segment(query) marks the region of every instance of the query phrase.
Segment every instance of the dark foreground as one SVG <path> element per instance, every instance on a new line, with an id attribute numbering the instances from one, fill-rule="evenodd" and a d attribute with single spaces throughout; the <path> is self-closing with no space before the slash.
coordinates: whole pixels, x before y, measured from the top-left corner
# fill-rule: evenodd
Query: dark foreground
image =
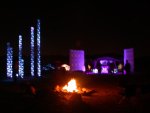
<path id="1" fill-rule="evenodd" d="M 111 113 L 109 112 L 118 113 L 139 113 L 150 112 L 150 85 L 149 78 L 133 77 L 126 77 L 122 76 L 118 77 L 112 76 L 88 76 L 81 73 L 67 73 L 57 72 L 46 76 L 45 78 L 32 80 L 33 81 L 19 81 L 15 83 L 11 82 L 4 83 L 4 82 L 0 84 L 0 113 L 14 112 L 19 113 L 34 113 L 32 112 L 39 113 L 99 113 Z M 62 85 L 66 84 L 68 80 L 73 77 L 77 79 L 77 84 L 82 87 L 95 91 L 85 95 L 73 94 L 65 94 L 59 93 L 54 92 L 54 87 L 57 85 Z M 29 87 L 32 84 L 36 89 L 36 93 L 35 95 L 30 92 Z"/>

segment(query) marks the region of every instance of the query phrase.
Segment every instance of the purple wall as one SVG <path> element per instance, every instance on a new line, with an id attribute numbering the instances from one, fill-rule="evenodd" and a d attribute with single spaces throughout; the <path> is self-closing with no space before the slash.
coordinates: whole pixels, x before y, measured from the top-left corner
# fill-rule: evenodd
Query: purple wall
<path id="1" fill-rule="evenodd" d="M 127 59 L 129 63 L 130 63 L 131 67 L 131 73 L 134 73 L 134 49 L 132 48 L 127 48 L 129 49 L 124 49 L 124 66 L 126 62 Z"/>
<path id="2" fill-rule="evenodd" d="M 70 63 L 70 70 L 73 71 L 84 71 L 85 70 L 84 59 L 84 50 L 70 50 L 70 59 L 69 57 Z"/>

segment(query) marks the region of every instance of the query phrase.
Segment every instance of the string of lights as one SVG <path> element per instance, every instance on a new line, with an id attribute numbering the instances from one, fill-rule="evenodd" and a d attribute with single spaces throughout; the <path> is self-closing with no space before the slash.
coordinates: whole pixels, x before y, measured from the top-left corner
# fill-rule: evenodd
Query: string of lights
<path id="1" fill-rule="evenodd" d="M 22 37 L 23 36 L 19 35 L 19 53 L 18 57 L 19 59 L 19 63 L 18 76 L 22 78 L 23 78 L 24 74 L 24 60 L 22 58 Z"/>
<path id="2" fill-rule="evenodd" d="M 31 27 L 31 76 L 34 76 L 34 27 Z"/>
<path id="3" fill-rule="evenodd" d="M 40 39 L 41 41 L 40 36 L 40 20 L 38 18 L 37 23 L 37 74 L 40 78 L 41 74 L 41 53 L 40 48 L 41 50 L 40 46 L 41 44 Z"/>
<path id="4" fill-rule="evenodd" d="M 7 43 L 7 76 L 8 78 L 12 78 L 13 74 L 13 49 L 10 45 L 10 43 Z"/>

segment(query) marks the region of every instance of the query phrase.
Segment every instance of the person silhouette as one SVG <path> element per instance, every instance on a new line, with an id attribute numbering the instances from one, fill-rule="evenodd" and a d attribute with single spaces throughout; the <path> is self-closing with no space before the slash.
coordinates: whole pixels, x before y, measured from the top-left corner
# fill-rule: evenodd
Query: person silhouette
<path id="1" fill-rule="evenodd" d="M 100 62 L 98 62 L 97 65 L 98 73 L 101 74 L 102 67 Z"/>
<path id="2" fill-rule="evenodd" d="M 126 63 L 124 68 L 126 72 L 127 75 L 130 74 L 131 70 L 131 66 L 129 62 L 128 61 L 127 59 L 126 62 Z"/>

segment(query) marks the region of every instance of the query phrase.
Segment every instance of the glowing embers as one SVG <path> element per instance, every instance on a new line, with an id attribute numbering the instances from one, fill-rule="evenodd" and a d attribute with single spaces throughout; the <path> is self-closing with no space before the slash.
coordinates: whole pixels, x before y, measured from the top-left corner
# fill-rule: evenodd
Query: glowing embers
<path id="1" fill-rule="evenodd" d="M 76 80 L 74 79 L 72 79 L 68 82 L 69 83 L 62 88 L 63 91 L 72 92 L 78 92 L 77 85 L 76 84 Z"/>

